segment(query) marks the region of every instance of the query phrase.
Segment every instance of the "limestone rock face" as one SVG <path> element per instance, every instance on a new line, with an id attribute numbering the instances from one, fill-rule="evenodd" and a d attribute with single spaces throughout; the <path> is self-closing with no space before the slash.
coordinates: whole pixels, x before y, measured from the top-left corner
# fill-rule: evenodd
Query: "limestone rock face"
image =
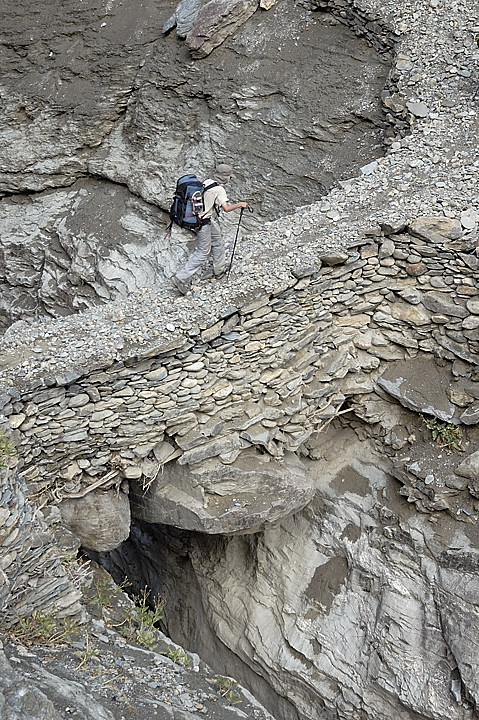
<path id="1" fill-rule="evenodd" d="M 257 2 L 206 2 L 193 25 L 198 6 L 190 1 L 180 4 L 172 17 L 169 2 L 149 0 L 134 8 L 127 4 L 65 1 L 43 3 L 41 11 L 23 3 L 11 4 L 2 17 L 2 56 L 0 126 L 0 197 L 4 197 L 0 214 L 0 281 L 1 287 L 0 328 L 21 318 L 64 315 L 109 300 L 141 287 L 161 287 L 185 259 L 187 243 L 193 239 L 177 228 L 173 239 L 164 242 L 168 211 L 177 177 L 192 169 L 205 179 L 218 159 L 234 163 L 235 177 L 229 190 L 232 199 L 247 198 L 255 207 L 255 214 L 245 216 L 244 226 L 254 227 L 317 199 L 344 174 L 351 175 L 372 155 L 380 154 L 384 122 L 379 96 L 389 70 L 388 55 L 379 55 L 342 24 L 334 28 L 303 7 L 289 5 L 256 14 Z M 191 51 L 202 60 L 194 61 L 182 40 L 161 34 L 176 23 L 180 36 L 188 34 Z M 226 232 L 235 225 L 234 219 L 225 218 Z"/>
<path id="2" fill-rule="evenodd" d="M 187 255 L 187 238 L 178 232 L 173 248 L 165 236 L 164 217 L 162 212 L 134 196 L 121 186 L 102 181 L 81 180 L 68 189 L 16 199 L 4 199 L 0 206 L 0 224 L 3 230 L 0 245 L 0 282 L 2 289 L 0 296 L 0 330 L 17 321 L 31 317 L 57 317 L 85 309 L 148 287 L 161 287 Z"/>
<path id="3" fill-rule="evenodd" d="M 279 518 L 302 509 L 314 495 L 314 484 L 305 466 L 293 453 L 287 453 L 280 462 L 252 450 L 243 452 L 232 465 L 225 465 L 216 459 L 206 460 L 191 466 L 182 466 L 174 462 L 167 463 L 163 468 L 160 475 L 153 481 L 146 492 L 137 484 L 131 484 L 130 499 L 133 517 L 147 522 L 171 525 L 184 529 L 216 534 L 229 534 L 257 532 L 273 523 Z"/>
<path id="4" fill-rule="evenodd" d="M 467 719 L 478 699 L 479 673 L 475 659 L 477 643 L 475 604 L 479 587 L 479 537 L 474 524 L 458 523 L 443 515 L 435 523 L 426 522 L 406 500 L 397 495 L 397 485 L 388 472 L 388 461 L 375 452 L 373 443 L 359 441 L 351 430 L 322 440 L 322 458 L 308 467 L 317 484 L 317 495 L 305 509 L 256 535 L 209 538 L 145 524 L 135 530 L 124 558 L 135 581 L 165 592 L 176 613 L 167 613 L 169 630 L 176 641 L 193 640 L 202 657 L 230 672 L 242 660 L 244 680 L 275 716 L 316 720 L 319 702 L 325 717 L 394 717 L 401 707 L 401 717 Z M 212 632 L 197 632 L 196 625 L 213 629 L 220 642 L 215 646 Z M 186 585 L 191 589 L 189 597 L 175 589 Z M 266 689 L 261 679 L 268 676 L 271 687 Z"/>
<path id="5" fill-rule="evenodd" d="M 154 0 L 148 0 L 137 7 L 125 6 L 120 10 L 113 4 L 106 5 L 95 0 L 78 4 L 75 0 L 68 0 L 60 5 L 50 1 L 39 7 L 26 3 L 11 3 L 2 11 L 2 32 L 7 40 L 2 47 L 2 98 L 0 145 L 0 193 L 11 193 L 67 185 L 86 173 L 89 153 L 108 134 L 123 112 L 141 63 L 159 32 L 158 3 Z"/>
<path id="6" fill-rule="evenodd" d="M 84 497 L 62 500 L 60 506 L 62 521 L 67 529 L 75 535 L 86 549 L 101 552 L 105 552 L 116 548 L 128 537 L 130 530 L 130 509 L 128 496 L 115 490 L 111 490 L 107 492 L 93 491 Z"/>
<path id="7" fill-rule="evenodd" d="M 387 57 L 378 55 L 365 45 L 352 58 L 350 31 L 338 25 L 333 31 L 316 16 L 299 6 L 276 6 L 267 12 L 256 12 L 244 23 L 255 7 L 248 2 L 220 4 L 215 1 L 204 4 L 186 41 L 198 47 L 198 52 L 205 52 L 221 40 L 214 34 L 231 32 L 230 23 L 244 22 L 238 29 L 201 62 L 193 61 L 184 44 L 169 35 L 158 43 L 158 51 L 150 57 L 138 74 L 137 87 L 123 119 L 89 159 L 89 170 L 117 182 L 126 183 L 145 199 L 152 199 L 165 209 L 170 202 L 172 182 L 187 169 L 195 168 L 200 175 L 207 176 L 216 158 L 228 160 L 234 167 L 234 178 L 228 187 L 231 196 L 247 198 L 255 208 L 255 214 L 244 223 L 252 223 L 282 215 L 293 207 L 318 199 L 346 169 L 343 163 L 346 158 L 357 169 L 379 151 L 370 146 L 365 153 L 364 139 L 382 138 L 383 115 L 379 101 L 368 103 L 368 120 L 364 120 L 365 77 L 361 68 L 372 63 L 370 78 L 376 78 L 382 85 L 387 72 Z M 359 65 L 347 70 L 342 61 Z M 341 135 L 341 155 L 336 151 Z"/>

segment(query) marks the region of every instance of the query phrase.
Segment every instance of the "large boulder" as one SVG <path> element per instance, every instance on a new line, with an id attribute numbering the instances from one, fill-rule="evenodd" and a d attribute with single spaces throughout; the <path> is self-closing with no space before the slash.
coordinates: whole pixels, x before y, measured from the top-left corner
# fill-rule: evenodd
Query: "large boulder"
<path id="1" fill-rule="evenodd" d="M 449 369 L 438 366 L 430 356 L 420 356 L 416 358 L 392 363 L 377 381 L 378 386 L 398 401 L 401 405 L 418 413 L 425 413 L 436 417 L 445 422 L 453 422 L 457 408 L 448 395 L 450 389 L 451 377 Z"/>
<path id="2" fill-rule="evenodd" d="M 78 538 L 85 549 L 100 552 L 110 551 L 117 547 L 128 538 L 130 530 L 130 509 L 127 494 L 113 490 L 106 491 L 94 491 L 80 498 L 69 498 L 62 500 L 60 507 L 63 524 Z"/>
<path id="3" fill-rule="evenodd" d="M 293 453 L 287 453 L 281 461 L 275 460 L 252 449 L 241 453 L 233 465 L 225 465 L 215 457 L 191 466 L 183 466 L 174 461 L 166 464 L 161 473 L 150 485 L 145 492 L 139 484 L 131 483 L 130 498 L 132 514 L 135 518 L 151 523 L 158 523 L 213 534 L 232 534 L 258 532 L 281 518 L 300 510 L 309 503 L 315 492 L 314 483 L 305 466 Z"/>

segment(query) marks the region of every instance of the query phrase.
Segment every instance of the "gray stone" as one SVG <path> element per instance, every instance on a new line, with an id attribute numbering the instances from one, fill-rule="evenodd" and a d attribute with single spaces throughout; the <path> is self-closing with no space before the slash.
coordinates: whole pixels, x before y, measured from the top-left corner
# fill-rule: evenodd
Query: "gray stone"
<path id="1" fill-rule="evenodd" d="M 211 53 L 214 48 L 218 46 L 249 18 L 257 10 L 257 2 L 253 0 L 211 0 L 202 6 L 197 15 L 193 26 L 187 36 L 187 45 L 193 58 L 204 58 Z"/>
<path id="2" fill-rule="evenodd" d="M 476 353 L 468 351 L 467 347 L 464 343 L 460 343 L 450 338 L 433 331 L 433 337 L 437 344 L 449 351 L 452 355 L 464 360 L 472 365 L 479 365 L 479 358 Z"/>
<path id="3" fill-rule="evenodd" d="M 461 225 L 466 229 L 470 230 L 477 226 L 478 218 L 478 214 L 474 208 L 469 208 L 462 212 L 460 217 Z"/>
<path id="4" fill-rule="evenodd" d="M 429 325 L 430 321 L 430 315 L 418 306 L 412 306 L 408 304 L 398 302 L 391 305 L 391 314 L 393 319 L 418 327 Z"/>
<path id="5" fill-rule="evenodd" d="M 235 433 L 222 437 L 202 442 L 198 447 L 185 451 L 178 460 L 179 465 L 193 465 L 209 458 L 213 458 L 225 453 L 231 452 L 240 446 L 238 435 Z"/>
<path id="6" fill-rule="evenodd" d="M 465 318 L 462 324 L 463 329 L 466 330 L 478 330 L 479 328 L 479 317 L 475 316 L 470 316 Z"/>
<path id="7" fill-rule="evenodd" d="M 128 538 L 130 529 L 130 508 L 128 498 L 123 492 L 96 490 L 82 497 L 62 500 L 60 507 L 63 523 L 74 535 L 78 537 L 83 547 L 99 552 L 106 552 L 115 548 Z"/>
<path id="8" fill-rule="evenodd" d="M 461 236 L 461 225 L 458 220 L 442 217 L 422 217 L 416 219 L 409 227 L 409 231 L 411 235 L 432 243 L 442 244 L 447 240 L 455 240 Z"/>
<path id="9" fill-rule="evenodd" d="M 394 242 L 388 238 L 388 239 L 384 240 L 380 247 L 379 252 L 379 258 L 391 258 L 394 252 L 395 248 Z"/>
<path id="10" fill-rule="evenodd" d="M 400 288 L 394 289 L 394 292 L 400 297 L 409 303 L 413 305 L 417 305 L 421 302 L 422 294 L 415 288 L 409 288 Z"/>
<path id="11" fill-rule="evenodd" d="M 467 317 L 467 311 L 463 306 L 453 303 L 447 295 L 435 292 L 427 292 L 422 295 L 421 301 L 424 306 L 432 312 L 462 318 Z"/>
<path id="12" fill-rule="evenodd" d="M 217 460 L 208 460 L 194 466 L 181 466 L 174 462 L 165 465 L 161 474 L 145 492 L 138 486 L 132 485 L 130 497 L 133 516 L 146 522 L 159 523 L 207 533 L 218 534 L 254 533 L 271 525 L 281 517 L 298 511 L 310 501 L 314 493 L 314 484 L 305 467 L 292 453 L 287 453 L 280 463 L 251 449 L 242 453 L 233 465 L 224 465 Z"/>
<path id="13" fill-rule="evenodd" d="M 460 416 L 461 422 L 467 425 L 474 425 L 479 423 L 479 402 L 475 402 L 468 407 Z"/>
<path id="14" fill-rule="evenodd" d="M 177 36 L 184 39 L 193 26 L 198 12 L 200 4 L 200 0 L 181 0 L 178 5 L 173 15 L 167 20 L 162 29 L 163 33 L 167 33 L 176 27 Z"/>
<path id="15" fill-rule="evenodd" d="M 64 134 L 72 113 L 56 105 L 72 73 L 68 62 L 59 78 L 51 56 L 63 36 L 42 37 L 44 22 L 12 11 L 44 39 L 17 49 L 23 30 L 6 46 L 3 190 L 10 195 L 1 202 L 0 285 L 5 316 L 55 314 L 86 308 L 80 315 L 53 321 L 17 323 L 6 335 L 0 351 L 1 384 L 13 387 L 1 407 L 13 420 L 21 465 L 32 486 L 85 495 L 109 465 L 158 484 L 158 511 L 181 528 L 167 532 L 160 551 L 148 544 L 160 525 L 134 525 L 142 555 L 135 581 L 164 582 L 175 611 L 167 617 L 173 633 L 192 626 L 190 638 L 226 670 L 232 657 L 259 693 L 263 687 L 276 717 L 316 718 L 318 713 L 337 718 L 410 716 L 465 720 L 478 700 L 476 611 L 478 554 L 476 534 L 478 482 L 455 480 L 456 454 L 434 443 L 417 414 L 431 409 L 442 417 L 476 418 L 476 396 L 465 388 L 476 381 L 479 347 L 472 308 L 462 322 L 453 311 L 477 295 L 475 238 L 466 233 L 452 241 L 462 209 L 476 207 L 477 185 L 466 157 L 475 141 L 472 111 L 456 85 L 464 70 L 451 63 L 439 79 L 432 58 L 455 56 L 457 8 L 441 7 L 441 22 L 428 26 L 409 7 L 365 1 L 358 6 L 334 5 L 334 11 L 370 42 L 395 43 L 394 97 L 388 96 L 387 155 L 365 150 L 359 134 L 366 102 L 363 82 L 351 91 L 337 121 L 318 114 L 315 99 L 323 66 L 332 85 L 348 77 L 338 62 L 326 64 L 314 30 L 330 26 L 303 5 L 277 6 L 265 28 L 262 12 L 214 52 L 211 62 L 190 62 L 174 36 L 157 43 L 159 14 L 140 8 L 139 38 L 147 15 L 153 24 L 140 62 L 136 44 L 125 85 L 103 39 L 112 25 L 132 30 L 117 6 L 88 6 L 88 27 L 96 27 L 82 59 L 89 69 L 94 45 L 115 88 L 101 93 L 101 111 L 84 138 L 75 122 L 71 136 Z M 178 298 L 161 282 L 184 261 L 187 240 L 178 229 L 172 242 L 160 248 L 168 203 L 179 157 L 189 157 L 202 173 L 233 137 L 243 138 L 230 196 L 257 198 L 247 237 L 241 238 L 229 282 L 196 281 L 191 296 Z M 2 489 L 0 500 L 12 503 L 0 561 L 9 580 L 0 589 L 29 587 L 23 608 L 26 614 L 53 601 L 72 602 L 67 580 L 41 565 L 46 534 L 34 526 L 32 510 L 21 513 Z M 428 213 L 441 215 L 439 224 L 417 223 L 425 241 L 397 234 L 392 256 L 361 248 L 363 234 L 386 217 L 391 228 Z M 21 96 L 34 66 L 54 99 L 41 95 L 40 115 L 32 118 L 32 106 Z M 429 123 L 416 122 L 403 110 L 414 95 L 430 106 L 440 83 L 442 99 Z M 309 479 L 280 460 L 286 448 L 295 448 L 314 480 L 315 496 L 299 511 Z M 325 150 L 329 134 L 340 157 L 347 146 L 338 129 L 347 127 L 356 165 L 342 173 Z M 346 253 L 346 261 L 298 282 L 291 269 L 315 267 L 321 254 Z M 466 453 L 478 447 L 476 426 L 463 427 Z M 347 177 L 323 200 L 325 167 L 332 178 Z M 408 457 L 422 468 L 417 474 L 390 470 Z M 371 104 L 365 122 L 370 133 L 384 121 Z M 81 394 L 101 404 L 87 403 L 64 414 L 70 398 Z M 133 541 L 111 554 L 120 565 L 131 557 Z M 41 133 L 52 140 L 36 154 L 27 142 Z M 22 165 L 13 168 L 7 138 L 13 136 Z M 396 387 L 398 403 L 375 381 L 379 375 Z M 147 376 L 160 362 L 168 375 L 151 380 Z M 224 216 L 224 235 L 232 240 L 235 222 Z M 460 0 L 466 17 L 473 17 L 472 0 Z M 226 320 L 216 336 L 200 333 Z M 22 293 L 9 289 L 12 277 L 22 283 Z M 195 133 L 184 133 L 185 118 L 191 118 Z M 426 294 L 433 311 L 415 300 Z M 180 583 L 166 575 L 176 565 Z M 234 14 L 217 20 L 226 29 Z M 268 211 L 278 219 L 265 225 Z M 145 490 L 132 481 L 132 493 Z M 192 369 L 201 357 L 205 368 Z"/>
<path id="16" fill-rule="evenodd" d="M 456 474 L 469 479 L 473 480 L 479 478 L 479 451 L 476 451 L 465 458 L 455 469 Z"/>
<path id="17" fill-rule="evenodd" d="M 335 251 L 337 252 L 320 253 L 319 257 L 320 261 L 327 266 L 332 267 L 343 264 L 347 261 L 348 257 L 347 253 Z"/>
<path id="18" fill-rule="evenodd" d="M 22 720 L 27 718 L 34 720 L 62 720 L 62 715 L 56 710 L 52 701 L 29 679 L 23 678 L 21 674 L 13 670 L 12 666 L 6 658 L 4 652 L 0 648 L 0 708 L 1 716 L 7 720 Z"/>
<path id="19" fill-rule="evenodd" d="M 145 378 L 151 381 L 159 381 L 165 379 L 167 376 L 167 369 L 164 367 L 160 367 L 146 374 Z"/>
<path id="20" fill-rule="evenodd" d="M 424 118 L 428 117 L 429 113 L 429 108 L 425 103 L 421 102 L 407 102 L 406 106 L 409 111 L 415 116 L 420 118 Z"/>
<path id="21" fill-rule="evenodd" d="M 377 381 L 378 386 L 400 402 L 404 406 L 414 411 L 432 415 L 446 422 L 450 422 L 455 418 L 456 408 L 450 401 L 448 397 L 449 379 L 449 372 L 437 366 L 433 359 L 423 356 L 418 356 L 417 358 L 401 362 L 394 363 Z"/>
<path id="22" fill-rule="evenodd" d="M 479 315 L 479 297 L 471 298 L 466 301 L 466 307 L 469 312 L 475 315 Z"/>

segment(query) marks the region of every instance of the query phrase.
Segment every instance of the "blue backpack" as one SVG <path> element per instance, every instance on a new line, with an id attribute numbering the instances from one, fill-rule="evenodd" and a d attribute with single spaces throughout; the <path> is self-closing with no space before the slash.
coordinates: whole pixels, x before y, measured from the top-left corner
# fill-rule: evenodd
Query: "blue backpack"
<path id="1" fill-rule="evenodd" d="M 183 228 L 195 231 L 202 227 L 202 221 L 200 216 L 204 213 L 205 209 L 203 197 L 205 190 L 215 187 L 218 183 L 210 183 L 206 188 L 196 175 L 190 173 L 179 178 L 176 185 L 176 189 L 172 204 L 169 212 L 170 220 Z"/>

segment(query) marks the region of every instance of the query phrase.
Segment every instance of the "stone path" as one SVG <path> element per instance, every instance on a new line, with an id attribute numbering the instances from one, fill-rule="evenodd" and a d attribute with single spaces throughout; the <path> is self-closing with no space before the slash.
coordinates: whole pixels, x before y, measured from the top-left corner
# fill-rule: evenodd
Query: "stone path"
<path id="1" fill-rule="evenodd" d="M 39 324 L 19 323 L 7 333 L 1 344 L 0 382 L 8 386 L 18 377 L 23 381 L 47 374 L 63 374 L 76 367 L 111 361 L 176 339 L 195 327 L 207 326 L 229 306 L 243 303 L 260 292 L 272 292 L 290 280 L 292 270 L 314 261 L 318 251 L 343 248 L 355 243 L 365 230 L 384 221 L 394 225 L 413 221 L 418 215 L 438 215 L 460 219 L 464 229 L 473 234 L 477 232 L 478 195 L 476 177 L 479 166 L 475 153 L 478 127 L 477 108 L 471 101 L 478 81 L 479 52 L 473 42 L 477 25 L 474 2 L 467 0 L 446 8 L 424 0 L 411 6 L 407 3 L 377 3 L 369 0 L 361 6 L 372 18 L 382 18 L 400 38 L 396 65 L 392 75 L 392 92 L 384 99 L 396 116 L 409 119 L 412 134 L 394 139 L 386 156 L 364 167 L 360 176 L 344 182 L 324 199 L 268 226 L 262 232 L 246 238 L 240 243 L 229 282 L 215 285 L 203 283 L 185 298 L 178 297 L 175 291 L 139 291 L 122 300 L 79 316 Z"/>

